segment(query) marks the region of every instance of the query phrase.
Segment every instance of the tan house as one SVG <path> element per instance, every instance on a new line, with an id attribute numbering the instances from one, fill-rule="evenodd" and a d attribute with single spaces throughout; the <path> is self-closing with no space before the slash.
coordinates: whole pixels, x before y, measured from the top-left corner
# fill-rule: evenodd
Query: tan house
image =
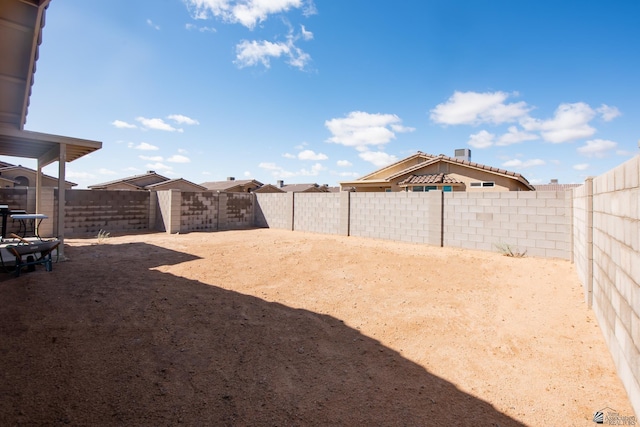
<path id="1" fill-rule="evenodd" d="M 207 182 L 200 184 L 205 188 L 212 191 L 229 192 L 241 192 L 245 193 L 252 192 L 256 189 L 261 187 L 264 185 L 262 183 L 254 179 L 250 180 L 237 180 L 233 177 L 228 177 L 226 181 L 221 181 Z"/>
<path id="2" fill-rule="evenodd" d="M 464 157 L 451 157 L 443 155 L 432 155 L 420 152 L 380 169 L 357 180 L 340 182 L 341 191 L 374 192 L 385 192 L 408 191 L 421 192 L 433 190 L 439 190 L 447 192 L 454 191 L 482 192 L 491 191 L 535 191 L 534 187 L 520 174 L 470 161 L 470 151 L 466 150 L 468 155 Z"/>
<path id="3" fill-rule="evenodd" d="M 9 163 L 0 161 L 0 187 L 6 188 L 19 187 L 36 187 L 37 171 L 20 165 L 13 165 Z M 58 187 L 58 180 L 59 179 L 45 174 L 40 175 L 42 179 L 41 183 L 42 187 Z M 78 184 L 71 182 L 65 180 L 65 188 L 70 189 Z"/>
<path id="4" fill-rule="evenodd" d="M 283 189 L 279 187 L 272 184 L 265 184 L 258 188 L 253 191 L 255 193 L 286 193 Z"/>
<path id="5" fill-rule="evenodd" d="M 203 191 L 207 189 L 202 186 L 181 178 L 175 179 L 170 179 L 158 174 L 154 171 L 147 171 L 145 174 L 137 175 L 99 184 L 88 186 L 89 189 L 96 190 L 123 190 L 146 191 L 157 191 L 173 189 L 184 191 Z"/>

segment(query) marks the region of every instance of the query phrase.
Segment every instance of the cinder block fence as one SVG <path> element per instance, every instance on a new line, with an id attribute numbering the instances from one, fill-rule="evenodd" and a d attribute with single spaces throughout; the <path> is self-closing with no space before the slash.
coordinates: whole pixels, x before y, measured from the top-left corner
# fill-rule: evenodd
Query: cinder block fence
<path id="1" fill-rule="evenodd" d="M 356 236 L 432 245 L 494 251 L 497 245 L 508 245 L 512 250 L 534 256 L 572 260 L 575 265 L 578 277 L 583 286 L 586 304 L 593 309 L 636 414 L 640 413 L 640 158 L 639 156 L 598 177 L 587 179 L 584 185 L 567 192 L 503 192 L 477 193 L 432 191 L 424 193 L 401 192 L 389 193 L 288 193 L 268 194 L 168 191 L 149 192 L 135 191 L 66 190 L 65 233 L 67 237 L 95 236 L 101 230 L 115 234 L 150 231 L 181 233 L 262 227 L 349 236 Z M 0 188 L 0 203 L 35 214 L 35 189 Z M 42 222 L 41 235 L 58 236 L 54 219 L 57 212 L 57 190 L 44 188 L 42 194 L 40 213 L 47 214 L 52 220 Z M 15 232 L 18 226 L 9 219 L 7 232 Z"/>

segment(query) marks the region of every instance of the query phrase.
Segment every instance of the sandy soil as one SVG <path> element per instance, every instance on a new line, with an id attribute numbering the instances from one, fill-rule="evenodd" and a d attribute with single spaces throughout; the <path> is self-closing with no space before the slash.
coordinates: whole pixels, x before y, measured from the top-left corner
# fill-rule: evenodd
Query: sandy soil
<path id="1" fill-rule="evenodd" d="M 0 425 L 213 425 L 268 426 L 357 425 L 592 426 L 592 412 L 609 406 L 624 415 L 634 415 L 591 311 L 586 308 L 573 266 L 567 261 L 504 257 L 499 254 L 362 239 L 265 229 L 180 235 L 151 234 L 92 239 L 69 239 L 66 243 L 67 262 L 55 264 L 52 273 L 41 267 L 16 279 L 2 273 L 0 279 Z"/>

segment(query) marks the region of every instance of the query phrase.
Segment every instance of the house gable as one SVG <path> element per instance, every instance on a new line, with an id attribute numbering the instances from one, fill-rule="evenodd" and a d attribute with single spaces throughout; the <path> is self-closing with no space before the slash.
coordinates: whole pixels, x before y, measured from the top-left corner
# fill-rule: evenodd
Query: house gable
<path id="1" fill-rule="evenodd" d="M 341 188 L 346 189 L 352 188 L 356 191 L 410 191 L 414 189 L 418 191 L 424 191 L 425 185 L 439 189 L 446 187 L 445 191 L 530 191 L 534 189 L 524 177 L 517 173 L 464 160 L 443 155 L 434 156 L 418 152 L 418 153 L 387 167 L 383 168 L 356 181 L 341 182 Z M 428 181 L 433 181 L 429 184 L 424 183 Z"/>

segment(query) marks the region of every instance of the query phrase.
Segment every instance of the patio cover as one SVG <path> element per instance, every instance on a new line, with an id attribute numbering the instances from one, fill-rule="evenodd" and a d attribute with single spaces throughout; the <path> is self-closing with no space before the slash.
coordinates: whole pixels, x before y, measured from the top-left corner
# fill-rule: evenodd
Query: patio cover
<path id="1" fill-rule="evenodd" d="M 37 159 L 36 202 L 36 212 L 40 209 L 42 170 L 43 166 L 59 161 L 57 229 L 60 240 L 64 240 L 65 174 L 66 162 L 72 161 L 103 147 L 101 142 L 24 130 L 28 109 L 29 101 L 35 73 L 39 47 L 42 41 L 42 30 L 44 26 L 46 10 L 51 0 L 1 0 L 0 5 L 0 155 Z"/>

